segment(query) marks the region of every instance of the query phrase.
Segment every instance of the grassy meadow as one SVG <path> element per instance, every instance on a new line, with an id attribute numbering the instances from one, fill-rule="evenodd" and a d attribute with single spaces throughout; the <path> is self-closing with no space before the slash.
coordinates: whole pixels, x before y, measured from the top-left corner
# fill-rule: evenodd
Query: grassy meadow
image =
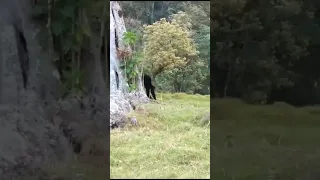
<path id="1" fill-rule="evenodd" d="M 215 108 L 211 109 L 213 117 L 211 117 L 213 129 L 212 133 L 213 141 L 211 154 L 213 161 L 211 165 L 213 170 L 212 173 L 214 179 L 225 180 L 313 180 L 320 179 L 320 107 L 307 107 L 297 108 L 281 102 L 278 102 L 273 105 L 248 105 L 236 99 L 215 99 L 211 102 Z"/>
<path id="2" fill-rule="evenodd" d="M 209 96 L 195 95 L 190 95 L 177 93 L 175 94 L 158 94 L 158 98 L 157 102 L 142 105 L 136 109 L 137 110 L 128 116 L 135 116 L 138 121 L 138 126 L 134 126 L 129 123 L 124 129 L 116 129 L 111 131 L 110 154 L 110 159 L 111 179 L 116 178 L 189 178 L 194 178 L 198 179 L 209 178 L 210 174 L 210 122 L 204 121 L 203 117 L 210 112 L 210 100 Z"/>

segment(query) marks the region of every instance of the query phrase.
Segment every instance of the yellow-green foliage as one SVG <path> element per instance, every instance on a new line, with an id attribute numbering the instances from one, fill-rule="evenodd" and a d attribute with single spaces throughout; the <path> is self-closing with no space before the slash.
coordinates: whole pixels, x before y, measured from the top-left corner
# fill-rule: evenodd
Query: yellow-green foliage
<path id="1" fill-rule="evenodd" d="M 160 21 L 156 22 L 152 25 L 144 26 L 144 37 L 143 35 L 144 43 L 145 60 L 143 63 L 151 72 L 155 76 L 165 70 L 172 69 L 176 67 L 180 67 L 186 65 L 187 61 L 192 57 L 198 55 L 193 42 L 191 38 L 190 40 L 189 32 L 184 28 L 179 25 L 176 21 L 170 22 L 166 21 L 163 17 Z"/>
<path id="2" fill-rule="evenodd" d="M 182 11 L 180 11 L 176 14 L 171 15 L 172 21 L 173 22 L 174 22 L 180 25 L 180 27 L 182 27 L 186 30 L 190 30 L 192 26 L 191 21 L 191 20 L 190 16 L 186 13 Z"/>

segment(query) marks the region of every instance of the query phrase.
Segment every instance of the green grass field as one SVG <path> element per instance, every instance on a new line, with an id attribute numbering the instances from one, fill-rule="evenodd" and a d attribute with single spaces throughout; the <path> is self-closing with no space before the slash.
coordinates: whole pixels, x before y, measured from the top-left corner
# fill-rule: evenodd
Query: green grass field
<path id="1" fill-rule="evenodd" d="M 213 129 L 212 135 L 214 143 L 212 145 L 212 154 L 213 162 L 211 165 L 213 170 L 212 174 L 214 179 L 223 180 L 319 180 L 320 178 L 320 107 L 312 107 L 296 108 L 284 103 L 277 103 L 273 105 L 249 105 L 235 99 L 215 99 L 210 103 L 213 103 L 212 123 Z"/>
<path id="2" fill-rule="evenodd" d="M 210 177 L 210 123 L 203 123 L 202 118 L 209 113 L 210 107 L 210 101 L 209 96 L 194 95 L 179 94 L 158 94 L 158 103 L 151 103 L 141 106 L 133 113 L 128 116 L 136 116 L 139 124 L 138 127 L 129 125 L 122 129 L 111 130 L 110 155 L 110 160 L 111 178 L 191 178 L 202 179 Z"/>

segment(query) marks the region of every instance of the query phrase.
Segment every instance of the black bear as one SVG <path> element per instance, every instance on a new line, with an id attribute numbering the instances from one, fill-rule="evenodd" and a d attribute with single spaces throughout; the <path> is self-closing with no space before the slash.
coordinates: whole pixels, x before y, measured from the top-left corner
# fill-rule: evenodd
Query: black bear
<path id="1" fill-rule="evenodd" d="M 144 75 L 143 77 L 144 81 L 144 88 L 145 86 L 147 96 L 151 99 L 152 99 L 156 100 L 155 89 L 155 88 L 152 84 L 151 77 L 145 74 Z M 150 96 L 150 92 L 151 90 L 151 94 Z"/>

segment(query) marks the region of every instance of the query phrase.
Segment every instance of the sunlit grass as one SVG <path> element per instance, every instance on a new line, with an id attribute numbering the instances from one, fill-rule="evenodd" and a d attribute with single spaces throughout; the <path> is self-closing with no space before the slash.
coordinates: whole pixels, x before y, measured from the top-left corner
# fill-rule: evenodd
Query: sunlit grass
<path id="1" fill-rule="evenodd" d="M 111 130 L 110 160 L 111 178 L 205 178 L 209 178 L 210 170 L 210 131 L 209 127 L 198 125 L 197 120 L 209 112 L 210 101 L 209 96 L 193 95 L 180 94 L 158 94 L 159 103 L 152 103 L 141 106 L 133 113 L 129 115 L 137 118 L 139 124 L 138 127 L 128 125 L 123 129 Z"/>

